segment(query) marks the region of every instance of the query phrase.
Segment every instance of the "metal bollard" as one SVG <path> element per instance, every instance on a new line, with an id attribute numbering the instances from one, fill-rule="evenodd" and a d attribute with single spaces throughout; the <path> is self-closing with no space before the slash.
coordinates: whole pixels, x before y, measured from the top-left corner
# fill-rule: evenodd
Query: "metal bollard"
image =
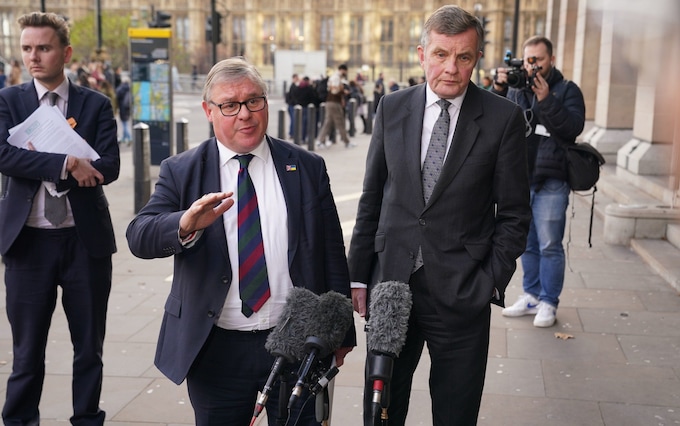
<path id="1" fill-rule="evenodd" d="M 367 101 L 367 110 L 366 125 L 365 132 L 368 134 L 372 134 L 373 121 L 374 113 L 373 101 Z"/>
<path id="2" fill-rule="evenodd" d="M 151 192 L 150 179 L 150 149 L 149 126 L 145 123 L 138 123 L 133 126 L 133 155 L 134 177 L 134 214 L 138 213 L 141 209 L 149 201 Z"/>
<path id="3" fill-rule="evenodd" d="M 294 110 L 293 116 L 294 124 L 294 142 L 297 146 L 302 144 L 302 136 L 303 130 L 302 126 L 303 120 L 302 113 L 303 115 L 303 109 L 301 105 L 295 105 Z"/>
<path id="4" fill-rule="evenodd" d="M 348 133 L 350 137 L 354 137 L 356 133 L 356 127 L 355 122 L 357 103 L 356 99 L 353 98 L 349 100 L 347 115 L 349 122 L 349 129 Z"/>
<path id="5" fill-rule="evenodd" d="M 307 147 L 309 151 L 314 151 L 315 147 L 315 142 L 317 130 L 317 125 L 316 116 L 317 112 L 314 104 L 310 103 L 307 107 Z"/>
<path id="6" fill-rule="evenodd" d="M 189 149 L 188 132 L 188 119 L 182 118 L 176 122 L 176 131 L 175 138 L 176 136 L 175 145 L 175 155 L 185 151 Z"/>
<path id="7" fill-rule="evenodd" d="M 286 132 L 285 131 L 285 119 L 287 111 L 287 110 L 283 108 L 279 110 L 278 115 L 278 138 L 286 140 L 285 139 Z"/>

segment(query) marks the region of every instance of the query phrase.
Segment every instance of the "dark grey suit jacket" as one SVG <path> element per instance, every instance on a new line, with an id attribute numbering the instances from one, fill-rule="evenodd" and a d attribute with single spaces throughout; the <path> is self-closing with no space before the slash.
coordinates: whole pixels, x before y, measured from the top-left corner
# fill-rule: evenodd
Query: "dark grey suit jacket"
<path id="1" fill-rule="evenodd" d="M 349 252 L 350 280 L 369 284 L 391 280 L 408 282 L 420 246 L 430 287 L 439 314 L 446 323 L 457 326 L 477 317 L 490 301 L 502 305 L 504 291 L 516 267 L 516 260 L 524 250 L 530 220 L 529 191 L 524 126 L 521 109 L 514 103 L 476 87 L 470 82 L 460 113 L 449 153 L 428 204 L 424 203 L 421 176 L 421 135 L 426 96 L 426 85 L 419 85 L 385 96 L 378 107 L 373 134 L 367 157 L 365 178 Z M 501 298 L 491 300 L 495 287 Z"/>
<path id="2" fill-rule="evenodd" d="M 211 138 L 195 148 L 165 160 L 161 164 L 159 179 L 151 199 L 128 226 L 127 233 L 128 244 L 133 254 L 142 258 L 156 258 L 174 255 L 174 271 L 172 287 L 166 303 L 157 349 L 155 362 L 160 371 L 177 384 L 183 381 L 222 309 L 232 278 L 223 220 L 217 220 L 205 230 L 194 246 L 185 249 L 178 240 L 179 220 L 186 209 L 205 193 L 220 192 L 219 155 L 215 139 Z M 304 287 L 318 294 L 332 290 L 350 297 L 349 280 L 342 232 L 324 161 L 321 157 L 282 140 L 267 137 L 288 210 L 288 263 L 290 276 L 294 285 Z M 357 345 L 354 326 L 348 332 L 342 347 L 349 347 Z"/>
<path id="3" fill-rule="evenodd" d="M 78 235 L 93 257 L 108 257 L 116 251 L 115 238 L 107 201 L 101 184 L 94 187 L 79 187 L 77 181 L 70 174 L 66 180 L 59 180 L 66 155 L 31 151 L 14 147 L 7 142 L 10 128 L 22 122 L 40 106 L 34 84 L 31 80 L 23 84 L 9 87 L 0 91 L 0 173 L 8 177 L 4 192 L 0 198 L 0 254 L 4 255 L 9 251 L 24 225 L 32 207 L 33 199 L 43 180 L 55 182 L 60 190 L 70 189 L 68 194 Z M 76 119 L 75 131 L 86 140 L 101 157 L 91 164 L 104 175 L 104 184 L 108 184 L 118 179 L 120 168 L 119 148 L 117 142 L 117 127 L 110 100 L 102 94 L 70 83 L 67 116 Z"/>

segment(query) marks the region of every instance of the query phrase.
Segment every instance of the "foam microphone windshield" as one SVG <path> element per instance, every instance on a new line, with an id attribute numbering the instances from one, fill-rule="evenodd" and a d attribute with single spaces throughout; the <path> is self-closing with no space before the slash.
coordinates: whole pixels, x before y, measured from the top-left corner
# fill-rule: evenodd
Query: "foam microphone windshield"
<path id="1" fill-rule="evenodd" d="M 304 346 L 310 325 L 316 321 L 319 302 L 319 296 L 307 289 L 299 287 L 293 287 L 287 297 L 285 305 L 278 323 L 268 336 L 264 346 L 275 358 L 270 374 L 256 402 L 253 416 L 253 420 L 258 417 L 264 408 L 274 384 L 286 364 L 295 362 L 302 359 L 305 355 L 305 350 Z"/>
<path id="2" fill-rule="evenodd" d="M 372 392 L 372 405 L 371 413 L 375 423 L 380 419 L 388 419 L 387 408 L 389 404 L 389 396 L 382 395 L 385 387 L 391 380 L 393 369 L 394 358 L 398 357 L 404 345 L 408 328 L 408 322 L 412 305 L 412 296 L 409 286 L 405 283 L 393 281 L 377 283 L 370 293 L 369 316 L 366 329 L 367 335 L 367 347 L 371 354 L 367 360 L 368 378 L 373 381 Z"/>
<path id="3" fill-rule="evenodd" d="M 411 292 L 408 284 L 395 281 L 387 281 L 376 284 L 371 291 L 369 309 L 369 319 L 367 323 L 367 346 L 370 351 L 398 356 L 405 342 L 409 316 L 412 304 Z"/>
<path id="4" fill-rule="evenodd" d="M 313 365 L 320 359 L 325 357 L 340 347 L 349 329 L 353 324 L 353 309 L 352 302 L 348 297 L 334 291 L 330 291 L 320 296 L 315 319 L 307 330 L 307 338 L 304 344 L 306 355 L 298 372 L 298 379 L 292 391 L 288 406 L 289 410 L 293 406 L 301 394 Z"/>
<path id="5" fill-rule="evenodd" d="M 297 360 L 301 360 L 305 354 L 304 347 L 305 339 L 309 334 L 307 330 L 317 319 L 316 311 L 319 303 L 319 296 L 306 288 L 298 287 L 293 287 L 290 292 L 286 300 L 286 304 L 277 325 L 268 336 L 265 347 L 273 356 L 283 356 L 291 363 Z"/>

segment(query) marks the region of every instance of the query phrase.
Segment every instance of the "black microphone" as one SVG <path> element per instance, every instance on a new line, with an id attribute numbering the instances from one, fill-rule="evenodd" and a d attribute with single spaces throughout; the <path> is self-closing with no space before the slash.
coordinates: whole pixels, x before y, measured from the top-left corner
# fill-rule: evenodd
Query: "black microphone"
<path id="1" fill-rule="evenodd" d="M 280 375 L 283 368 L 287 363 L 293 363 L 302 359 L 305 355 L 304 348 L 305 338 L 308 334 L 307 329 L 316 319 L 316 310 L 319 303 L 319 296 L 305 288 L 293 287 L 287 297 L 285 305 L 277 325 L 268 336 L 264 347 L 276 358 L 272 366 L 271 372 L 256 403 L 253 419 L 263 411 L 276 378 Z"/>
<path id="2" fill-rule="evenodd" d="M 306 354 L 298 372 L 298 378 L 289 400 L 288 409 L 292 407 L 301 394 L 312 366 L 320 359 L 324 358 L 340 347 L 349 328 L 353 323 L 353 308 L 351 300 L 347 297 L 334 291 L 330 291 L 320 296 L 317 308 L 317 316 L 310 325 L 304 347 Z"/>
<path id="3" fill-rule="evenodd" d="M 411 291 L 407 284 L 395 281 L 377 283 L 370 293 L 369 316 L 366 327 L 367 337 L 367 348 L 372 355 L 369 359 L 368 378 L 373 381 L 373 396 L 372 400 L 373 418 L 377 417 L 381 408 L 387 408 L 388 402 L 383 405 L 382 400 L 384 385 L 391 380 L 394 358 L 398 357 L 405 342 L 412 301 Z"/>

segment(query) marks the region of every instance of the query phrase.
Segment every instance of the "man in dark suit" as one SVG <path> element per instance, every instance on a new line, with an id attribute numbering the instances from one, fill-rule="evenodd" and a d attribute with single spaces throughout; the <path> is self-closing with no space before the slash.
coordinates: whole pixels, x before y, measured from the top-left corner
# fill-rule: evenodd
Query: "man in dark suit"
<path id="1" fill-rule="evenodd" d="M 112 264 L 111 255 L 117 250 L 107 201 L 102 186 L 118 179 L 120 164 L 116 124 L 110 100 L 100 93 L 71 84 L 64 74 L 64 66 L 71 61 L 72 50 L 69 39 L 69 28 L 64 19 L 55 14 L 35 12 L 19 17 L 21 48 L 24 65 L 33 77 L 32 81 L 0 91 L 0 172 L 8 178 L 0 204 L 0 252 L 5 263 L 5 279 L 7 298 L 7 312 L 13 335 L 13 369 L 8 381 L 2 417 L 6 425 L 39 424 L 39 406 L 45 371 L 45 351 L 48 332 L 57 297 L 57 287 L 62 286 L 62 303 L 68 322 L 74 349 L 73 378 L 73 415 L 70 422 L 75 425 L 102 425 L 106 415 L 99 407 L 102 379 L 102 358 L 107 306 L 111 285 Z M 101 157 L 95 161 L 66 154 L 38 152 L 30 144 L 26 150 L 8 144 L 9 129 L 22 122 L 42 104 L 53 104 L 71 120 L 74 129 Z"/>
<path id="2" fill-rule="evenodd" d="M 405 345 L 395 363 L 390 389 L 389 425 L 405 425 L 413 374 L 426 341 L 431 359 L 430 388 L 434 426 L 476 425 L 484 381 L 489 341 L 490 303 L 503 305 L 505 289 L 516 267 L 516 259 L 523 253 L 530 216 L 526 155 L 522 112 L 515 105 L 470 83 L 470 78 L 481 53 L 483 30 L 478 19 L 456 6 L 442 6 L 425 23 L 418 53 L 428 84 L 415 86 L 386 95 L 380 103 L 368 155 L 364 184 L 349 252 L 349 264 L 354 306 L 360 315 L 366 315 L 367 291 L 374 282 L 397 281 L 408 283 L 412 292 L 413 302 Z M 371 426 L 370 391 L 367 387 L 364 407 L 365 423 Z"/>
<path id="3" fill-rule="evenodd" d="M 173 382 L 180 384 L 185 378 L 198 425 L 249 425 L 258 391 L 262 389 L 274 360 L 264 347 L 268 332 L 277 325 L 289 291 L 297 285 L 318 294 L 332 290 L 350 297 L 349 278 L 341 229 L 323 158 L 291 144 L 265 135 L 268 123 L 267 85 L 255 68 L 240 57 L 217 62 L 207 76 L 202 105 L 208 119 L 212 123 L 215 135 L 197 147 L 162 162 L 155 191 L 148 203 L 129 225 L 126 233 L 132 254 L 144 258 L 175 257 L 173 283 L 166 305 L 154 364 Z M 239 181 L 245 172 L 251 177 L 257 200 L 253 211 L 258 210 L 263 250 L 255 263 L 267 265 L 262 275 L 269 281 L 262 301 L 249 310 L 240 288 L 248 278 L 239 262 L 245 237 L 240 235 L 241 215 L 233 204 L 244 198 Z M 351 326 L 341 347 L 334 352 L 338 365 L 356 343 L 355 329 Z M 271 425 L 279 413 L 277 387 L 270 392 L 266 407 Z M 315 425 L 313 404 L 307 404 L 300 425 Z M 290 419 L 298 418 L 295 406 Z M 245 157 L 250 159 L 248 165 L 241 164 Z"/>

